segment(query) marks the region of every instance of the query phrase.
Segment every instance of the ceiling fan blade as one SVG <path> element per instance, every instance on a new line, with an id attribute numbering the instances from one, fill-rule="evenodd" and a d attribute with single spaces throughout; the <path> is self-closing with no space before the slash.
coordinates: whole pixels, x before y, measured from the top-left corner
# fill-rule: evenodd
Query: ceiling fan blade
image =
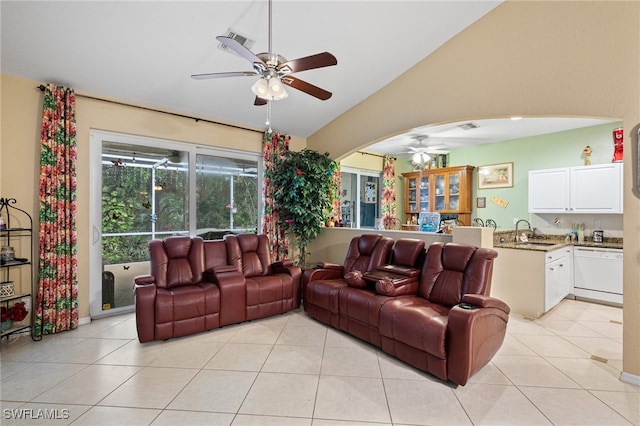
<path id="1" fill-rule="evenodd" d="M 222 36 L 217 36 L 216 39 L 221 43 L 229 48 L 245 59 L 252 63 L 257 63 L 264 64 L 264 61 L 236 40 L 228 37 Z"/>
<path id="2" fill-rule="evenodd" d="M 288 61 L 278 66 L 278 70 L 285 73 L 293 73 L 313 69 L 336 65 L 337 65 L 337 60 L 330 52 L 324 52 L 313 55 Z"/>
<path id="3" fill-rule="evenodd" d="M 253 71 L 243 71 L 239 72 L 227 72 L 215 73 L 195 74 L 190 76 L 194 79 L 201 80 L 208 79 L 223 78 L 230 77 L 251 76 L 255 76 L 258 74 Z"/>
<path id="4" fill-rule="evenodd" d="M 265 105 L 269 102 L 265 99 L 261 98 L 257 96 L 256 95 L 254 102 L 254 106 L 260 106 Z"/>
<path id="5" fill-rule="evenodd" d="M 288 75 L 281 78 L 282 83 L 289 86 L 322 100 L 328 100 L 333 94 L 321 88 L 289 75 Z"/>

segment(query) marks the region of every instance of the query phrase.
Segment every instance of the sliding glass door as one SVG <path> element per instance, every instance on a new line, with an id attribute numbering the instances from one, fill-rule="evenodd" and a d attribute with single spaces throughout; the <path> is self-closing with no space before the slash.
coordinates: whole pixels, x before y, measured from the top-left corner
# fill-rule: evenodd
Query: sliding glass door
<path id="1" fill-rule="evenodd" d="M 259 212 L 258 160 L 254 158 L 235 158 L 203 154 L 197 154 L 196 159 L 196 210 L 197 234 L 206 239 L 220 239 L 227 233 L 256 232 L 258 228 Z"/>
<path id="2" fill-rule="evenodd" d="M 92 180 L 91 201 L 93 237 L 91 247 L 90 313 L 93 318 L 133 310 L 134 301 L 132 287 L 134 276 L 149 274 L 149 260 L 148 243 L 150 239 L 160 239 L 175 235 L 199 235 L 206 239 L 218 239 L 229 233 L 256 232 L 259 227 L 261 204 L 261 154 L 216 149 L 175 142 L 107 132 L 91 131 Z"/>

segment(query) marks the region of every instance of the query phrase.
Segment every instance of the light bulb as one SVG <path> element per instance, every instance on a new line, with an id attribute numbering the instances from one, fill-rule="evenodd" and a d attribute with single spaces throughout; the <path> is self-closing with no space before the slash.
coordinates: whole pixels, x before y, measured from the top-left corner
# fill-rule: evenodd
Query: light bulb
<path id="1" fill-rule="evenodd" d="M 412 157 L 412 159 L 413 163 L 418 164 L 422 164 L 427 163 L 430 159 L 431 158 L 427 153 L 423 152 L 416 152 Z"/>
<path id="2" fill-rule="evenodd" d="M 278 78 L 273 77 L 268 80 L 268 88 L 270 99 L 275 100 L 285 99 L 288 95 L 283 86 L 281 82 Z"/>
<path id="3" fill-rule="evenodd" d="M 257 96 L 264 99 L 269 99 L 269 93 L 268 95 L 269 90 L 267 82 L 264 78 L 260 78 L 253 84 L 252 88 L 252 92 Z"/>

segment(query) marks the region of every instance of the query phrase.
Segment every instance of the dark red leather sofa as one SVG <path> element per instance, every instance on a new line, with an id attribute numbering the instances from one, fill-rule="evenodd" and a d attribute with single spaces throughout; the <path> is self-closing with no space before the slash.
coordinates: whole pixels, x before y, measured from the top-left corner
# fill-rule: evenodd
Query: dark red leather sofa
<path id="1" fill-rule="evenodd" d="M 298 308 L 300 304 L 301 270 L 288 261 L 271 263 L 268 247 L 268 239 L 265 235 L 244 234 L 226 236 L 224 240 L 204 241 L 199 237 L 170 237 L 163 240 L 153 240 L 149 242 L 151 274 L 136 277 L 134 284 L 137 332 L 140 343 L 155 340 L 164 340 L 214 329 L 222 326 L 283 313 Z"/>
<path id="2" fill-rule="evenodd" d="M 494 250 L 451 243 L 433 243 L 424 253 L 424 243 L 417 240 L 398 240 L 392 249 L 388 245 L 387 262 L 360 263 L 363 282 L 351 279 L 347 268 L 354 246 L 359 246 L 363 237 L 370 245 L 375 236 L 363 235 L 352 240 L 344 267 L 339 269 L 332 265 L 319 264 L 317 270 L 305 271 L 303 279 L 303 299 L 305 311 L 313 318 L 351 334 L 380 348 L 385 352 L 425 372 L 460 385 L 466 384 L 469 378 L 490 361 L 503 343 L 510 309 L 505 303 L 489 296 L 494 259 L 498 254 Z"/>

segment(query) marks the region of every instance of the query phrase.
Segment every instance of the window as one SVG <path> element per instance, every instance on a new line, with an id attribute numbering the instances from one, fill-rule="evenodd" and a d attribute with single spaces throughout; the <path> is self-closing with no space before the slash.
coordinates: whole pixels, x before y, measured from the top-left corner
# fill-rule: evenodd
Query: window
<path id="1" fill-rule="evenodd" d="M 242 159 L 199 154 L 196 157 L 196 210 L 197 234 L 206 239 L 217 239 L 222 238 L 224 234 L 232 232 L 257 232 L 259 209 L 258 200 L 259 195 L 258 178 L 258 160 Z"/>
<path id="2" fill-rule="evenodd" d="M 380 173 L 374 171 L 358 169 L 346 167 L 341 167 L 341 221 L 343 226 L 347 227 L 370 228 L 374 228 L 380 213 Z"/>
<path id="3" fill-rule="evenodd" d="M 94 317 L 134 310 L 131 286 L 135 276 L 149 274 L 148 240 L 165 238 L 172 235 L 199 235 L 206 239 L 220 239 L 227 233 L 256 232 L 260 225 L 262 174 L 261 154 L 197 146 L 178 142 L 99 131 L 91 131 L 91 217 L 93 237 L 91 246 L 90 285 L 90 314 Z"/>

